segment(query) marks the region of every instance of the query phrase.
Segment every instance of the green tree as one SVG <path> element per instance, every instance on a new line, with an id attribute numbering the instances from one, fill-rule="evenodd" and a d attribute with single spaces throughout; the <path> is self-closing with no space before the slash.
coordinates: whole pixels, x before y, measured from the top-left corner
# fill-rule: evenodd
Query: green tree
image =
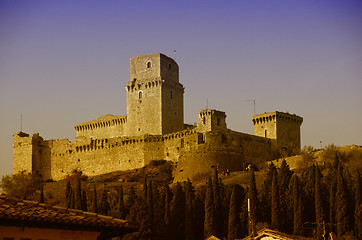
<path id="1" fill-rule="evenodd" d="M 336 224 L 337 234 L 339 238 L 341 237 L 350 230 L 350 228 L 348 216 L 348 202 L 346 190 L 345 186 L 343 173 L 341 167 L 340 168 L 337 173 L 337 177 L 336 196 L 335 204 L 336 214 Z"/>
<path id="2" fill-rule="evenodd" d="M 81 185 L 81 181 L 79 176 L 77 179 L 77 184 L 75 190 L 75 209 L 81 210 L 82 208 L 82 199 L 81 192 L 82 194 Z"/>
<path id="3" fill-rule="evenodd" d="M 205 209 L 203 195 L 202 191 L 198 191 L 193 201 L 194 217 L 193 215 L 194 222 L 194 226 L 193 231 L 195 238 L 195 239 L 199 240 L 204 239 L 204 225 L 205 213 Z"/>
<path id="4" fill-rule="evenodd" d="M 322 198 L 321 181 L 321 174 L 319 170 L 318 166 L 316 166 L 316 170 L 315 187 L 315 206 L 316 218 L 317 230 L 316 234 L 317 240 L 321 240 L 324 239 L 324 221 L 323 202 Z"/>
<path id="5" fill-rule="evenodd" d="M 290 169 L 285 159 L 284 158 L 278 172 L 278 183 L 280 199 L 280 214 L 281 228 L 280 230 L 284 232 L 288 232 L 289 230 L 290 224 L 293 220 L 291 217 L 292 213 L 290 209 L 288 204 L 289 202 L 289 198 L 288 193 L 290 180 L 293 173 Z"/>
<path id="6" fill-rule="evenodd" d="M 213 187 L 211 178 L 209 178 L 207 183 L 207 187 L 205 201 L 205 212 L 204 231 L 204 237 L 207 238 L 212 235 L 215 235 L 216 224 L 215 217 L 215 213 L 214 194 Z"/>
<path id="7" fill-rule="evenodd" d="M 260 219 L 270 224 L 271 222 L 271 210 L 270 212 L 271 206 L 271 202 L 272 182 L 274 174 L 277 170 L 274 164 L 272 163 L 271 163 L 268 168 L 267 175 L 263 184 L 262 185 L 260 193 L 260 202 L 264 204 L 260 204 Z"/>
<path id="8" fill-rule="evenodd" d="M 100 206 L 100 210 L 99 208 L 101 214 L 104 215 L 108 215 L 110 209 L 110 205 L 108 199 L 108 191 L 104 188 L 101 198 Z"/>
<path id="9" fill-rule="evenodd" d="M 297 175 L 293 175 L 293 191 L 292 195 L 293 203 L 293 234 L 301 236 L 302 234 L 302 229 L 303 225 L 302 220 L 302 209 L 301 198 L 300 187 L 300 183 L 299 179 Z"/>
<path id="10" fill-rule="evenodd" d="M 356 177 L 355 192 L 355 235 L 357 239 L 362 239 L 362 185 L 361 178 L 359 170 L 358 169 Z"/>
<path id="11" fill-rule="evenodd" d="M 228 223 L 228 230 L 227 239 L 229 240 L 233 240 L 239 238 L 241 238 L 241 223 L 240 218 L 242 194 L 241 195 L 242 189 L 239 185 L 233 185 L 230 200 L 229 210 Z"/>
<path id="12" fill-rule="evenodd" d="M 171 203 L 171 217 L 170 228 L 173 234 L 173 239 L 178 240 L 183 240 L 185 237 L 185 201 L 186 201 L 185 197 L 185 193 L 183 192 L 181 184 L 178 182 L 175 187 L 173 199 Z"/>
<path id="13" fill-rule="evenodd" d="M 41 189 L 42 184 L 43 182 L 41 176 L 37 174 L 28 173 L 24 171 L 17 174 L 3 176 L 2 179 L 0 187 L 2 188 L 4 193 L 10 197 L 13 197 L 21 199 L 35 199 L 36 197 L 36 191 Z"/>
<path id="14" fill-rule="evenodd" d="M 42 203 L 44 203 L 44 188 L 42 185 L 41 187 L 39 199 L 39 202 Z"/>
<path id="15" fill-rule="evenodd" d="M 98 213 L 98 209 L 97 196 L 96 186 L 97 185 L 93 184 L 93 199 L 91 208 L 91 212 Z"/>
<path id="16" fill-rule="evenodd" d="M 194 225 L 195 224 L 193 216 L 194 208 L 193 210 L 193 205 L 192 203 L 195 196 L 193 187 L 191 182 L 188 178 L 188 180 L 185 184 L 185 194 L 186 198 L 185 213 L 185 239 L 188 240 L 194 240 L 195 238 L 193 231 Z"/>
<path id="17" fill-rule="evenodd" d="M 123 186 L 121 185 L 119 189 L 118 196 L 119 196 L 118 199 L 118 208 L 117 206 L 118 211 L 118 215 L 117 217 L 121 219 L 125 219 L 126 217 L 125 205 L 124 200 Z"/>
<path id="18" fill-rule="evenodd" d="M 256 233 L 256 227 L 257 219 L 258 213 L 257 215 L 258 209 L 258 195 L 256 186 L 254 170 L 252 169 L 250 173 L 249 190 L 248 195 L 250 206 L 250 222 L 251 226 L 249 226 L 251 233 L 249 234 L 253 234 Z"/>
<path id="19" fill-rule="evenodd" d="M 82 190 L 82 194 L 81 209 L 83 211 L 88 211 L 87 200 L 87 194 L 85 190 Z"/>
<path id="20" fill-rule="evenodd" d="M 271 225 L 272 229 L 279 230 L 280 230 L 280 211 L 279 192 L 277 178 L 277 174 L 275 171 L 273 178 L 272 185 L 272 189 L 271 208 Z"/>
<path id="21" fill-rule="evenodd" d="M 223 225 L 224 221 L 223 220 L 223 216 L 222 211 L 223 213 L 222 203 L 221 198 L 222 200 L 221 191 L 221 184 L 218 176 L 218 172 L 217 168 L 214 168 L 214 172 L 212 181 L 213 183 L 214 204 L 215 218 L 215 236 L 221 238 L 223 234 Z"/>
<path id="22" fill-rule="evenodd" d="M 329 203 L 329 224 L 330 232 L 335 232 L 335 205 L 336 187 L 336 179 L 332 179 L 330 182 L 330 186 Z"/>

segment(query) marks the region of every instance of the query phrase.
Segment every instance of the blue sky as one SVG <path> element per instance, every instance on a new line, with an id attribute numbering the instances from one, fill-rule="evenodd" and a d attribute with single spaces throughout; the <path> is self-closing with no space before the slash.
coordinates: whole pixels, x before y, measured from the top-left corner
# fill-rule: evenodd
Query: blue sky
<path id="1" fill-rule="evenodd" d="M 278 110 L 297 114 L 305 118 L 302 127 L 302 145 L 312 145 L 316 147 L 333 143 L 337 145 L 362 144 L 362 2 L 349 0 L 343 1 L 328 0 L 314 1 L 267 0 L 209 1 L 12 1 L 0 0 L 0 156 L 1 165 L 0 175 L 12 173 L 12 134 L 20 130 L 20 116 L 23 115 L 23 131 L 31 134 L 38 132 L 46 139 L 75 139 L 74 125 L 94 119 L 105 114 L 126 115 L 126 96 L 124 88 L 129 78 L 129 58 L 139 55 L 161 52 L 172 57 L 176 48 L 176 60 L 180 67 L 180 81 L 185 86 L 184 105 L 186 123 L 196 123 L 198 112 L 206 107 L 226 111 L 228 128 L 247 133 L 253 133 L 251 118 L 253 114 L 253 103 L 246 100 L 256 99 L 256 113 Z"/>

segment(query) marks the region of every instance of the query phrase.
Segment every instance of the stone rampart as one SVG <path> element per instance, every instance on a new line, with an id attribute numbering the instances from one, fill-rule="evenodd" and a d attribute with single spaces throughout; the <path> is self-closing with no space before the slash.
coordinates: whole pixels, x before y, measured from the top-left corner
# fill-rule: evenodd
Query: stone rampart
<path id="1" fill-rule="evenodd" d="M 76 137 L 97 138 L 101 138 L 106 136 L 110 138 L 112 137 L 125 136 L 126 132 L 127 116 L 121 116 L 105 115 L 95 120 L 77 125 L 74 128 L 76 132 Z"/>

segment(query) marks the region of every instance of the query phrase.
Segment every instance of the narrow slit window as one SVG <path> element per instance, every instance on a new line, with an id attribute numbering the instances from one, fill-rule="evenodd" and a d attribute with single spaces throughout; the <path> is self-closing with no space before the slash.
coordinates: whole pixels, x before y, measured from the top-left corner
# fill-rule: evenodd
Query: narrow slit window
<path id="1" fill-rule="evenodd" d="M 151 68 L 151 62 L 147 62 L 147 68 Z"/>
<path id="2" fill-rule="evenodd" d="M 141 99 L 143 98 L 143 93 L 144 92 L 140 91 L 138 93 L 138 98 Z"/>

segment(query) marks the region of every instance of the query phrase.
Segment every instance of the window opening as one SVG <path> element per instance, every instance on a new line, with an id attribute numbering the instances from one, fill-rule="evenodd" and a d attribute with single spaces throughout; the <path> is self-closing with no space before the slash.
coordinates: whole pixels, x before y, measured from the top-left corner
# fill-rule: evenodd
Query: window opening
<path id="1" fill-rule="evenodd" d="M 267 138 L 267 130 L 266 128 L 264 132 L 265 134 L 265 138 Z"/>
<path id="2" fill-rule="evenodd" d="M 151 68 L 151 62 L 147 62 L 147 68 Z"/>
<path id="3" fill-rule="evenodd" d="M 141 99 L 143 98 L 143 93 L 144 92 L 140 91 L 138 93 L 138 98 Z"/>
<path id="4" fill-rule="evenodd" d="M 170 64 L 168 66 L 170 71 L 172 69 L 172 65 Z"/>
<path id="5" fill-rule="evenodd" d="M 171 90 L 170 94 L 171 100 L 173 97 L 173 92 Z"/>

